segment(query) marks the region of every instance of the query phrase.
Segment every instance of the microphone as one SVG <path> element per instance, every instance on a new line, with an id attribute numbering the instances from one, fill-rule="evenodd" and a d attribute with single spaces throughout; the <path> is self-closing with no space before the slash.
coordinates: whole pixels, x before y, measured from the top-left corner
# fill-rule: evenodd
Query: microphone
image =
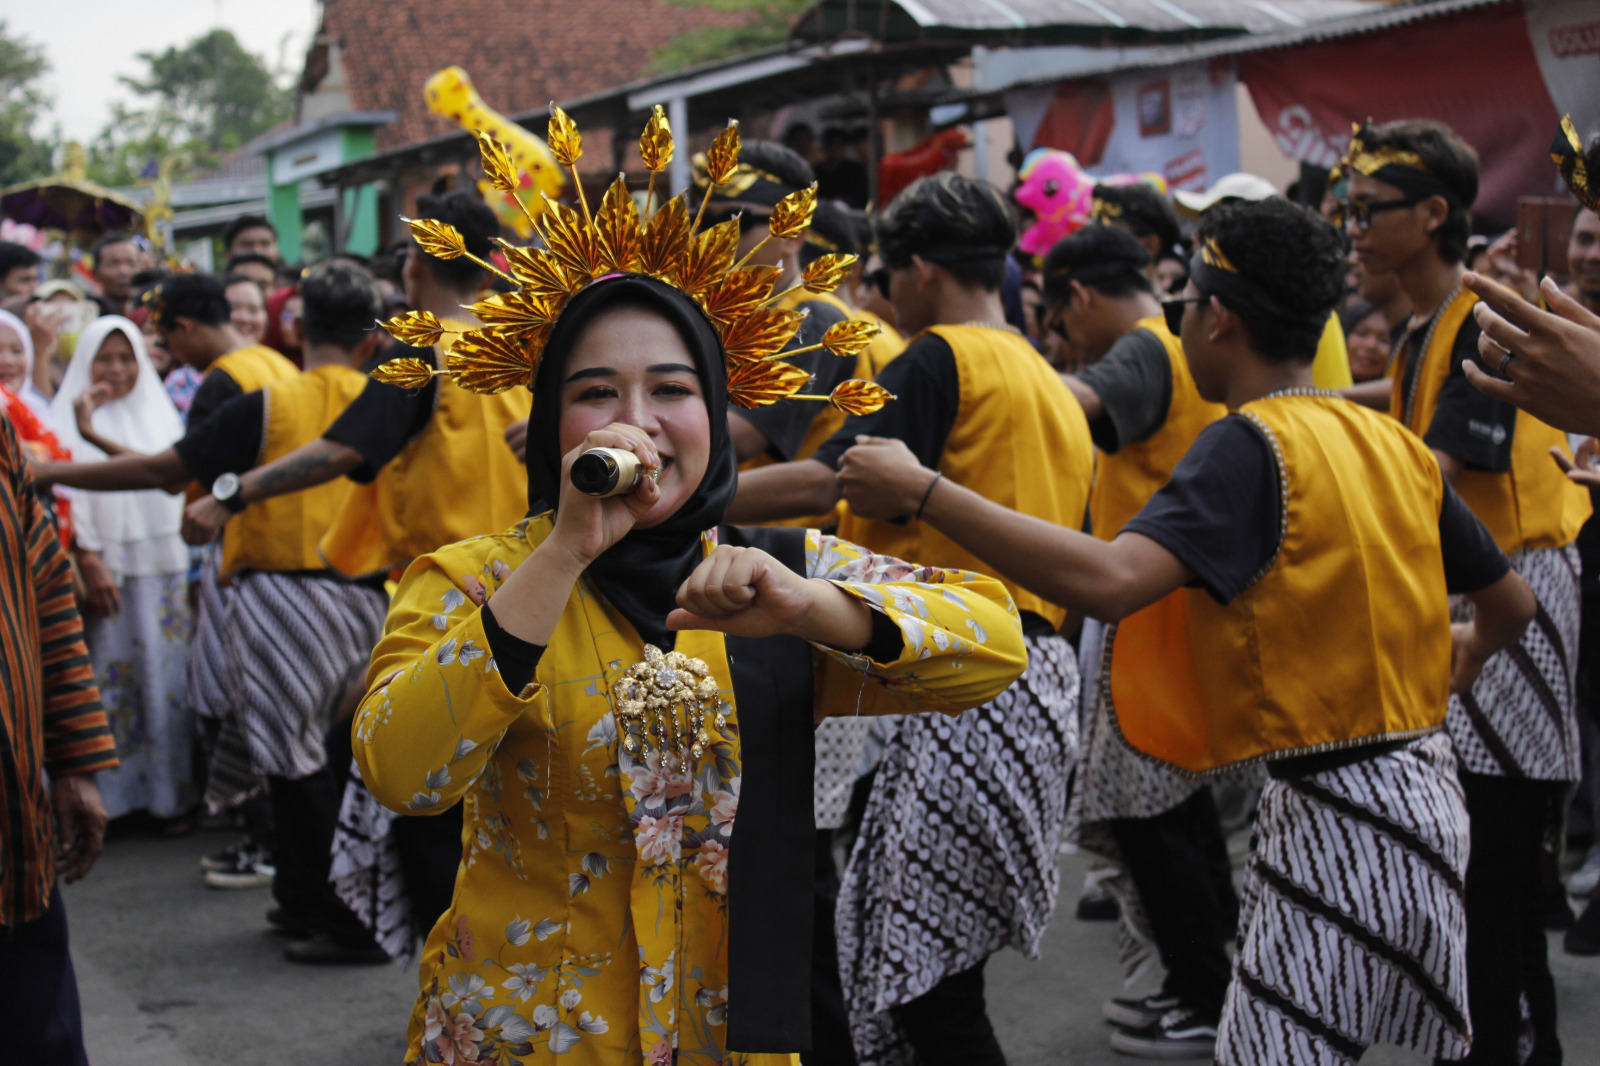
<path id="1" fill-rule="evenodd" d="M 600 498 L 623 495 L 632 492 L 644 478 L 656 476 L 655 472 L 646 470 L 635 453 L 624 449 L 599 447 L 587 450 L 574 460 L 569 473 L 570 480 L 574 487 L 585 494 Z"/>

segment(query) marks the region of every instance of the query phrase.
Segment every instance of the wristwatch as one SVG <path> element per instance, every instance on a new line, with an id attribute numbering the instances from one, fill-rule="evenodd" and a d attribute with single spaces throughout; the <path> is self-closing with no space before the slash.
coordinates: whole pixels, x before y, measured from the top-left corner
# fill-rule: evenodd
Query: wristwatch
<path id="1" fill-rule="evenodd" d="M 240 494 L 241 484 L 240 477 L 235 473 L 229 472 L 221 475 L 213 483 L 210 494 L 229 511 L 234 514 L 242 512 L 247 505 Z"/>

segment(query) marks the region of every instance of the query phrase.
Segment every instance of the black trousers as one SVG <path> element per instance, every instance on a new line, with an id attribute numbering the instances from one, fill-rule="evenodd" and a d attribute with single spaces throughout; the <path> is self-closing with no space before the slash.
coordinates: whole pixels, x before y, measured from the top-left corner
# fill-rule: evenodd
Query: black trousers
<path id="1" fill-rule="evenodd" d="M 1179 806 L 1150 818 L 1114 819 L 1110 827 L 1151 925 L 1153 937 L 1166 971 L 1162 991 L 1212 1019 L 1219 1017 L 1232 972 L 1225 944 L 1237 934 L 1239 906 L 1215 803 L 1209 788 L 1201 788 Z"/>
<path id="2" fill-rule="evenodd" d="M 922 996 L 903 1005 L 891 1008 L 890 1013 L 914 1049 L 920 1066 L 1005 1066 L 1006 1060 L 987 1014 L 983 971 L 987 959 L 970 969 L 948 976 Z"/>
<path id="3" fill-rule="evenodd" d="M 273 822 L 272 839 L 276 871 L 272 887 L 274 898 L 283 910 L 333 939 L 350 947 L 371 946 L 371 933 L 337 896 L 329 880 L 332 843 L 343 791 L 330 768 L 326 767 L 313 775 L 297 779 L 272 776 L 266 777 Z"/>
<path id="4" fill-rule="evenodd" d="M 833 851 L 834 831 L 819 828 L 816 833 L 813 931 L 812 936 L 811 1051 L 803 1056 L 807 1066 L 856 1066 L 856 1058 L 849 1028 L 848 1015 L 843 999 L 834 922 L 840 881 Z"/>
<path id="5" fill-rule="evenodd" d="M 1496 1066 L 1517 1064 L 1517 1042 L 1522 1029 L 1520 1002 L 1524 994 L 1530 1003 L 1535 1043 L 1529 1066 L 1555 1066 L 1563 1061 L 1557 1031 L 1555 990 L 1548 963 L 1541 864 L 1544 830 L 1564 788 L 1558 783 L 1464 773 L 1460 774 L 1471 824 L 1466 890 L 1468 994 L 1473 1032 L 1472 1052 L 1461 1062 Z"/>
<path id="6" fill-rule="evenodd" d="M 452 900 L 456 877 L 462 859 L 463 805 L 459 802 L 443 813 L 424 817 L 403 817 L 393 821 L 392 830 L 395 836 L 401 876 L 411 902 L 413 928 L 424 938 L 448 909 Z"/>
<path id="7" fill-rule="evenodd" d="M 53 890 L 44 916 L 12 928 L 0 927 L 0 1032 L 4 1032 L 5 1061 L 34 1066 L 88 1066 L 83 1040 L 80 1003 L 75 974 L 70 957 L 67 918 L 58 888 Z"/>

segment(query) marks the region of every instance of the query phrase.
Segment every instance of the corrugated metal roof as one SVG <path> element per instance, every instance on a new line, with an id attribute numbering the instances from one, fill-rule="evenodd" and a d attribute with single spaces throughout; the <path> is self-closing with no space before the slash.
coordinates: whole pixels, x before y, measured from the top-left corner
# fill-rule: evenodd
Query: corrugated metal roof
<path id="1" fill-rule="evenodd" d="M 1075 62 L 1070 69 L 1046 75 L 1029 76 L 1003 85 L 992 85 L 977 89 L 952 91 L 939 99 L 943 103 L 973 100 L 1000 92 L 1074 79 L 1100 76 L 1120 71 L 1163 67 L 1185 62 L 1291 47 L 1374 32 L 1503 3 L 1520 3 L 1524 0 L 1416 0 L 1372 10 L 1369 4 L 1363 12 L 1269 33 L 1238 35 L 1220 39 L 1145 47 L 1107 56 L 1105 63 Z"/>
<path id="2" fill-rule="evenodd" d="M 982 43 L 1013 41 L 1020 43 L 1090 43 L 1196 39 L 1244 33 L 1261 34 L 1303 27 L 1333 18 L 1370 13 L 1374 0 L 820 0 L 796 21 L 790 37 L 803 40 L 828 40 L 852 34 L 864 34 L 883 42 L 960 38 Z"/>

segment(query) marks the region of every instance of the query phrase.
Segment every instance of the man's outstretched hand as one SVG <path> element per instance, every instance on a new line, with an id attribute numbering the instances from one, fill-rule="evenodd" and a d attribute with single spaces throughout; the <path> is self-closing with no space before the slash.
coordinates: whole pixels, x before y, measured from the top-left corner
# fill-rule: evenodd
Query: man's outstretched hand
<path id="1" fill-rule="evenodd" d="M 1483 365 L 1498 369 L 1504 362 L 1506 381 L 1495 378 L 1469 360 L 1463 370 L 1471 383 L 1487 396 L 1513 404 L 1552 426 L 1566 431 L 1600 436 L 1600 318 L 1564 293 L 1547 277 L 1540 287 L 1550 311 L 1541 310 L 1508 288 L 1475 273 L 1467 273 L 1463 284 L 1482 298 L 1472 311 L 1483 332 L 1478 345 Z"/>

